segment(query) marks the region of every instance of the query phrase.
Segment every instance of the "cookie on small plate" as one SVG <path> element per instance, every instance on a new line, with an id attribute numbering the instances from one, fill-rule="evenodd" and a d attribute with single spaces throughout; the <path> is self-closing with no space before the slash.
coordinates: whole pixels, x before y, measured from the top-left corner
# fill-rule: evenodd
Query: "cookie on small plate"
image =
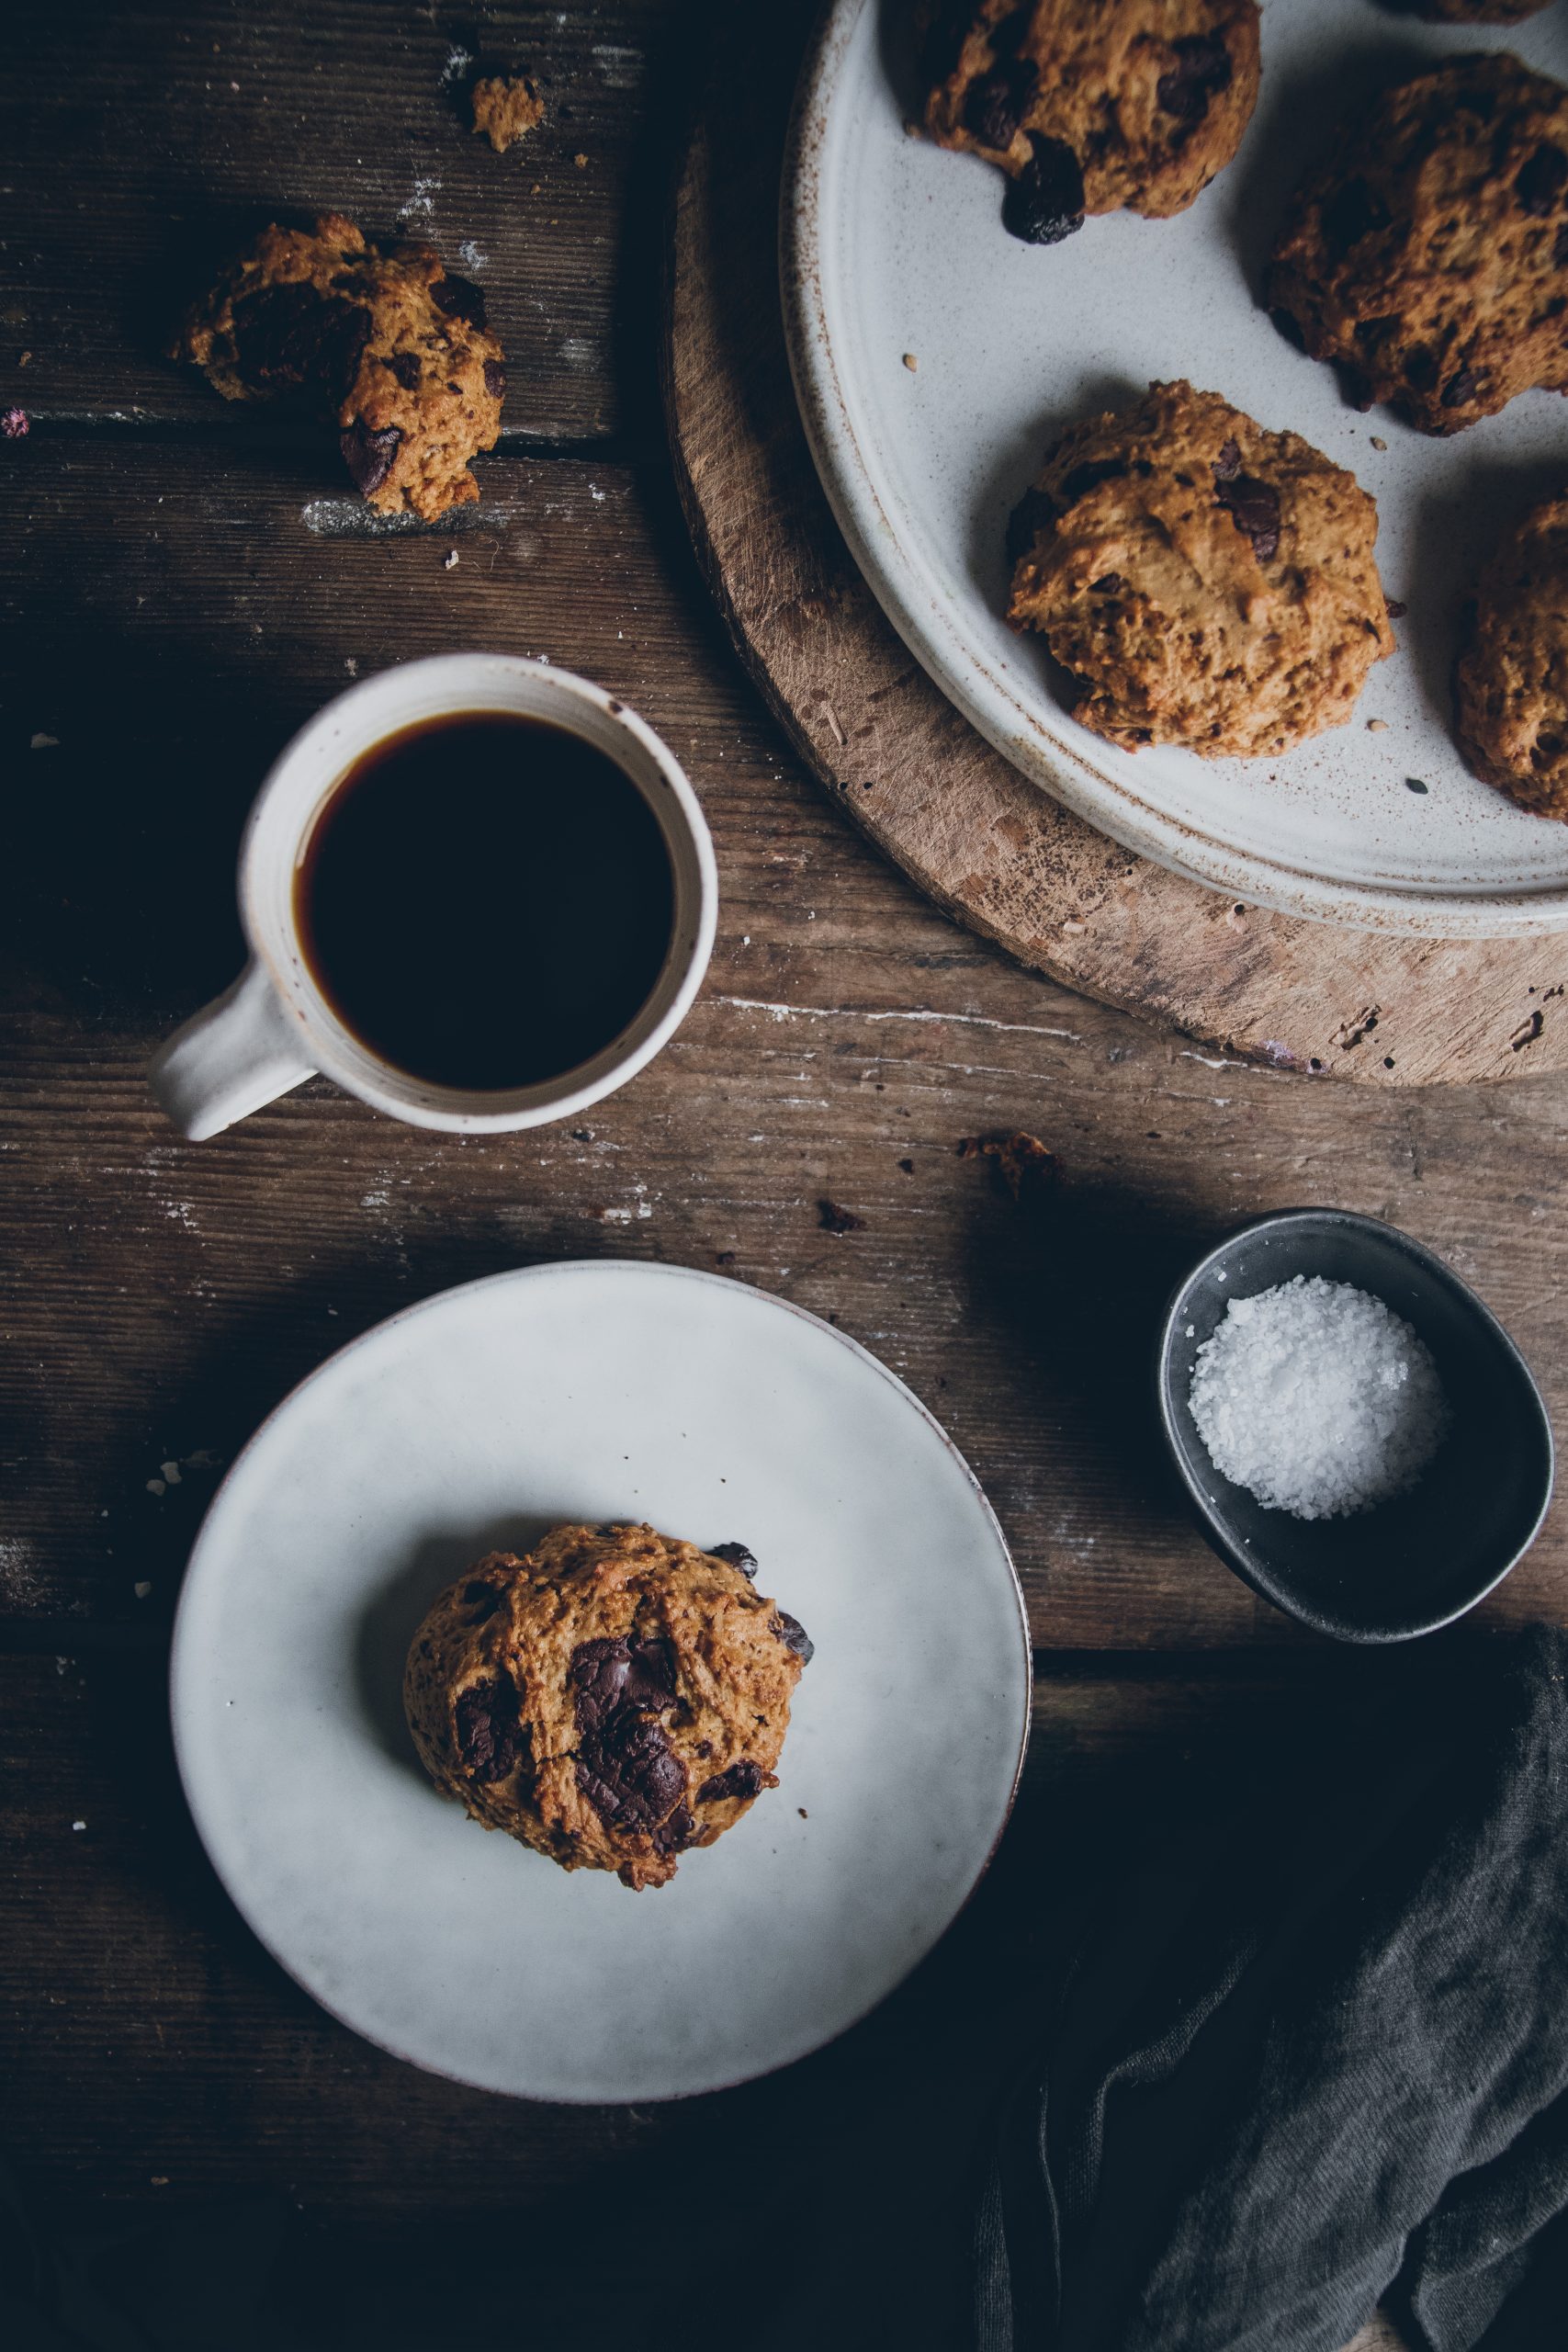
<path id="1" fill-rule="evenodd" d="M 377 248 L 351 220 L 326 213 L 308 231 L 269 225 L 190 312 L 170 356 L 200 368 L 220 394 L 233 400 L 282 399 L 336 423 L 344 459 L 360 493 L 380 513 L 410 513 L 428 520 L 479 496 L 468 460 L 497 441 L 506 378 L 502 346 L 487 326 L 482 293 L 469 279 L 446 271 L 438 254 L 420 245 Z"/>
<path id="2" fill-rule="evenodd" d="M 1343 127 L 1328 154 L 1295 190 L 1269 266 L 1265 298 L 1281 329 L 1314 357 L 1344 365 L 1359 404 L 1388 401 L 1423 433 L 1447 436 L 1500 410 L 1531 387 L 1568 391 L 1568 89 L 1504 51 L 1466 56 L 1386 91 Z"/>
<path id="3" fill-rule="evenodd" d="M 1457 724 L 1461 748 L 1474 772 L 1534 813 L 1568 820 L 1568 495 L 1537 504 L 1505 537 L 1482 574 L 1468 639 L 1457 675 Z"/>
<path id="4" fill-rule="evenodd" d="M 1273 755 L 1347 719 L 1372 663 L 1394 650 L 1374 555 L 1376 505 L 1352 477 L 1292 432 L 1269 432 L 1217 395 L 1180 381 L 1156 384 L 1131 407 L 1080 423 L 1057 442 L 1014 517 L 1010 623 L 1038 632 L 1078 685 L 1073 716 L 1120 748 L 1179 743 L 1206 757 Z"/>
<path id="5" fill-rule="evenodd" d="M 1125 208 L 1156 219 L 1181 213 L 1234 156 L 1256 104 L 1261 66 L 1257 0 L 998 0 L 936 8 L 926 42 L 927 126 L 939 145 L 977 153 L 1010 175 L 1002 218 L 1010 232 L 1027 242 L 1054 243 L 1082 225 L 1083 217 Z"/>
<path id="6" fill-rule="evenodd" d="M 797 1621 L 755 1590 L 756 1560 L 739 1544 L 706 1553 L 639 1523 L 558 1526 L 525 1556 L 488 1555 L 437 1599 L 413 1637 L 404 1679 L 405 1712 L 421 1758 L 436 1786 L 479 1819 L 571 1869 L 611 1870 L 634 1890 L 668 1883 L 682 1850 L 710 1845 L 745 1814 L 759 1792 L 773 1788 L 794 1689 L 813 1647 Z"/>

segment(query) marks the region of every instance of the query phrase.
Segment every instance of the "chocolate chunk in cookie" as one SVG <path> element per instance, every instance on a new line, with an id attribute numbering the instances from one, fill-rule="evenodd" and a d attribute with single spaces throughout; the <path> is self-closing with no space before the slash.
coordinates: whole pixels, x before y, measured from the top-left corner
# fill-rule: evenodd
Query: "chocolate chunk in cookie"
<path id="1" fill-rule="evenodd" d="M 1081 226 L 1084 217 L 1125 208 L 1158 219 L 1183 211 L 1234 155 L 1256 104 L 1259 76 L 1259 19 L 1256 0 L 971 0 L 971 6 L 939 10 L 925 51 L 931 88 L 925 120 L 937 143 L 979 153 L 1009 174 L 1002 218 L 1010 232 L 1030 243 L 1055 243 Z"/>
<path id="2" fill-rule="evenodd" d="M 1206 756 L 1275 754 L 1347 718 L 1372 662 L 1394 649 L 1373 555 L 1377 526 L 1375 504 L 1350 476 L 1294 434 L 1269 432 L 1215 395 L 1181 382 L 1154 385 L 1139 402 L 1074 427 L 1052 450 L 1035 484 L 1034 536 L 1015 564 L 1009 617 L 1016 628 L 1037 629 L 1078 689 L 1073 714 L 1085 727 L 1128 750 L 1152 743 L 1182 744 Z"/>
<path id="3" fill-rule="evenodd" d="M 520 1724 L 518 1691 L 509 1679 L 502 1677 L 468 1687 L 458 1694 L 456 1703 L 457 1743 L 465 1770 L 474 1781 L 485 1786 L 502 1780 L 516 1770 L 524 1753 L 526 1728 Z"/>
<path id="4" fill-rule="evenodd" d="M 1568 391 L 1568 89 L 1502 51 L 1460 58 L 1388 90 L 1351 119 L 1292 197 L 1268 274 L 1266 299 L 1274 316 L 1312 356 L 1339 364 L 1359 406 L 1386 401 L 1426 434 L 1449 435 L 1498 411 L 1531 387 Z"/>

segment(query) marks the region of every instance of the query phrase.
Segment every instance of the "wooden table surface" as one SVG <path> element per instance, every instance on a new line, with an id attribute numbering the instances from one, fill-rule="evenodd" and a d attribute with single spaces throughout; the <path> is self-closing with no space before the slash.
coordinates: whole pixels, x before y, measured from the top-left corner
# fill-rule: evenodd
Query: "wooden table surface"
<path id="1" fill-rule="evenodd" d="M 1168 1804 L 1201 1802 L 1266 1733 L 1329 1740 L 1355 1711 L 1418 1703 L 1497 1629 L 1568 1605 L 1568 1538 L 1560 1510 L 1513 1579 L 1467 1624 L 1410 1654 L 1359 1656 L 1311 1641 L 1251 1597 L 1189 1530 L 1154 1450 L 1146 1340 L 1169 1276 L 1204 1238 L 1258 1209 L 1314 1201 L 1389 1216 L 1439 1250 L 1509 1323 L 1560 1408 L 1564 1394 L 1563 1081 L 1394 1096 L 1245 1068 L 1025 974 L 924 904 L 818 794 L 749 689 L 703 592 L 671 487 L 656 382 L 666 197 L 705 44 L 700 10 L 674 0 L 552 6 L 86 0 L 12 21 L 0 99 L 0 406 L 25 406 L 32 432 L 5 445 L 0 726 L 7 778 L 0 1531 L 0 1738 L 6 1770 L 0 2133 L 37 2220 L 90 2269 L 122 2232 L 209 2250 L 213 2308 L 274 2226 L 304 2312 L 256 2343 L 467 2342 L 453 2311 L 479 2245 L 504 2248 L 519 2343 L 666 2342 L 690 2324 L 670 2281 L 700 2252 L 704 2295 L 749 2297 L 727 2340 L 949 2343 L 976 2123 L 1027 2019 L 1042 1952 L 1097 1870 Z M 985 1483 L 1017 1554 L 1037 1648 L 1038 1722 L 1022 1801 L 996 1870 L 943 1947 L 875 2018 L 819 2056 L 748 2089 L 662 2109 L 570 2110 L 502 2102 L 413 2072 L 356 2041 L 298 1992 L 229 1911 L 182 1809 L 164 1718 L 165 1644 L 185 1557 L 216 1476 L 271 1405 L 339 1344 L 414 1298 L 506 1266 L 601 1253 L 716 1267 L 829 1317 L 886 1361 L 942 1419 Z M 471 1141 L 400 1128 L 316 1081 L 210 1144 L 187 1146 L 160 1119 L 143 1082 L 152 1046 L 239 967 L 231 859 L 259 776 L 294 728 L 340 685 L 399 659 L 471 645 L 549 656 L 633 701 L 684 760 L 715 829 L 723 900 L 712 973 L 682 1032 L 657 1064 L 574 1129 Z M 264 411 L 226 405 L 158 356 L 168 321 L 215 251 L 276 212 L 333 206 L 382 235 L 401 221 L 483 283 L 510 361 L 506 431 L 474 506 L 431 528 L 387 531 L 349 496 L 331 446 Z M 539 75 L 550 119 L 505 159 L 468 132 L 451 100 L 452 59 L 469 51 Z M 1022 1126 L 1060 1157 L 1055 1200 L 1018 1208 L 960 1138 Z M 758 2234 L 775 2256 L 776 2294 L 755 2304 Z M 239 2346 L 231 2315 L 176 2340 Z M 825 1197 L 862 1223 L 824 1231 Z"/>

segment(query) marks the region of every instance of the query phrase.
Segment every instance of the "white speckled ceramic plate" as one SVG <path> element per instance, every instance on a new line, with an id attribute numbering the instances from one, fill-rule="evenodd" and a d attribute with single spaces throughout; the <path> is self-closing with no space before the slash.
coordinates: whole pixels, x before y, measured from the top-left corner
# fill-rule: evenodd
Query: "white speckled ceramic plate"
<path id="1" fill-rule="evenodd" d="M 909 71 L 904 0 L 835 0 L 807 63 L 783 195 L 784 311 L 797 393 L 824 485 L 856 558 L 892 622 L 953 702 L 1025 774 L 1127 847 L 1255 903 L 1319 918 L 1438 936 L 1499 935 L 1568 925 L 1568 826 L 1525 815 L 1467 773 L 1450 740 L 1450 675 L 1465 586 L 1505 521 L 1568 475 L 1568 410 L 1558 396 L 1536 392 L 1448 443 L 1424 438 L 1382 410 L 1361 416 L 1345 404 L 1333 372 L 1293 351 L 1256 305 L 1253 292 L 1289 187 L 1348 103 L 1424 59 L 1493 44 L 1568 76 L 1568 9 L 1560 6 L 1511 30 L 1423 27 L 1363 0 L 1264 0 L 1264 94 L 1238 158 L 1185 216 L 1167 223 L 1108 215 L 1055 248 L 1029 248 L 1002 230 L 1000 175 L 977 158 L 942 152 L 903 128 L 919 103 Z M 1380 565 L 1389 595 L 1408 602 L 1396 656 L 1374 669 L 1351 723 L 1274 762 L 1203 761 L 1176 749 L 1121 754 L 1075 725 L 1055 691 L 1042 648 L 1006 628 L 1006 518 L 1064 424 L 1134 394 L 1152 379 L 1181 377 L 1222 392 L 1270 427 L 1292 427 L 1355 472 L 1380 503 Z"/>
<path id="2" fill-rule="evenodd" d="M 231 1895 L 258 1937 L 310 1993 L 355 2031 L 415 2064 L 498 2092 L 559 2100 L 647 2100 L 702 2091 L 779 2067 L 842 2031 L 899 1982 L 944 1930 L 981 1874 L 1008 1815 L 1027 1735 L 1032 1673 L 1021 1598 L 1003 1537 L 970 1471 L 925 1408 L 871 1355 L 817 1318 L 737 1282 L 672 1268 L 611 1261 L 536 1267 L 460 1287 L 397 1316 L 333 1356 L 276 1410 L 234 1464 L 209 1511 L 189 1566 L 175 1627 L 171 1691 L 179 1766 L 199 1834 Z M 818 1650 L 799 1686 L 776 1789 L 713 1849 L 685 1856 L 671 1886 L 634 1894 L 607 1874 L 567 1873 L 439 1800 L 423 1775 L 402 1719 L 400 1679 L 410 1637 L 433 1596 L 479 1553 L 525 1544 L 556 1521 L 639 1518 L 706 1544 L 739 1538 L 759 1555 L 761 1582 L 809 1628 Z"/>

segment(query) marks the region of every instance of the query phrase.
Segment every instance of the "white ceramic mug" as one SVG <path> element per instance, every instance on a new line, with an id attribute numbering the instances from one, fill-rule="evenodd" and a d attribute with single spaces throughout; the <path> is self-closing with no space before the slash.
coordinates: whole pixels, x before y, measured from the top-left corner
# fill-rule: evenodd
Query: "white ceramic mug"
<path id="1" fill-rule="evenodd" d="M 394 666 L 348 690 L 315 716 L 284 750 L 265 781 L 248 820 L 239 864 L 239 905 L 252 959 L 234 985 L 169 1039 L 151 1065 L 151 1089 L 174 1123 L 194 1141 L 212 1136 L 318 1072 L 391 1116 L 426 1127 L 469 1133 L 525 1128 L 574 1115 L 627 1081 L 655 1056 L 684 1018 L 705 974 L 716 933 L 717 885 L 711 839 L 695 794 L 671 753 L 629 707 L 589 682 L 545 663 L 509 656 L 474 653 L 441 656 Z M 382 1060 L 344 1025 L 312 978 L 295 924 L 294 887 L 297 865 L 322 806 L 344 774 L 371 746 L 412 725 L 454 712 L 511 712 L 561 726 L 609 755 L 640 792 L 660 823 L 675 882 L 671 947 L 648 1001 L 625 1029 L 588 1061 L 551 1080 L 505 1091 L 473 1092 L 428 1083 Z"/>

